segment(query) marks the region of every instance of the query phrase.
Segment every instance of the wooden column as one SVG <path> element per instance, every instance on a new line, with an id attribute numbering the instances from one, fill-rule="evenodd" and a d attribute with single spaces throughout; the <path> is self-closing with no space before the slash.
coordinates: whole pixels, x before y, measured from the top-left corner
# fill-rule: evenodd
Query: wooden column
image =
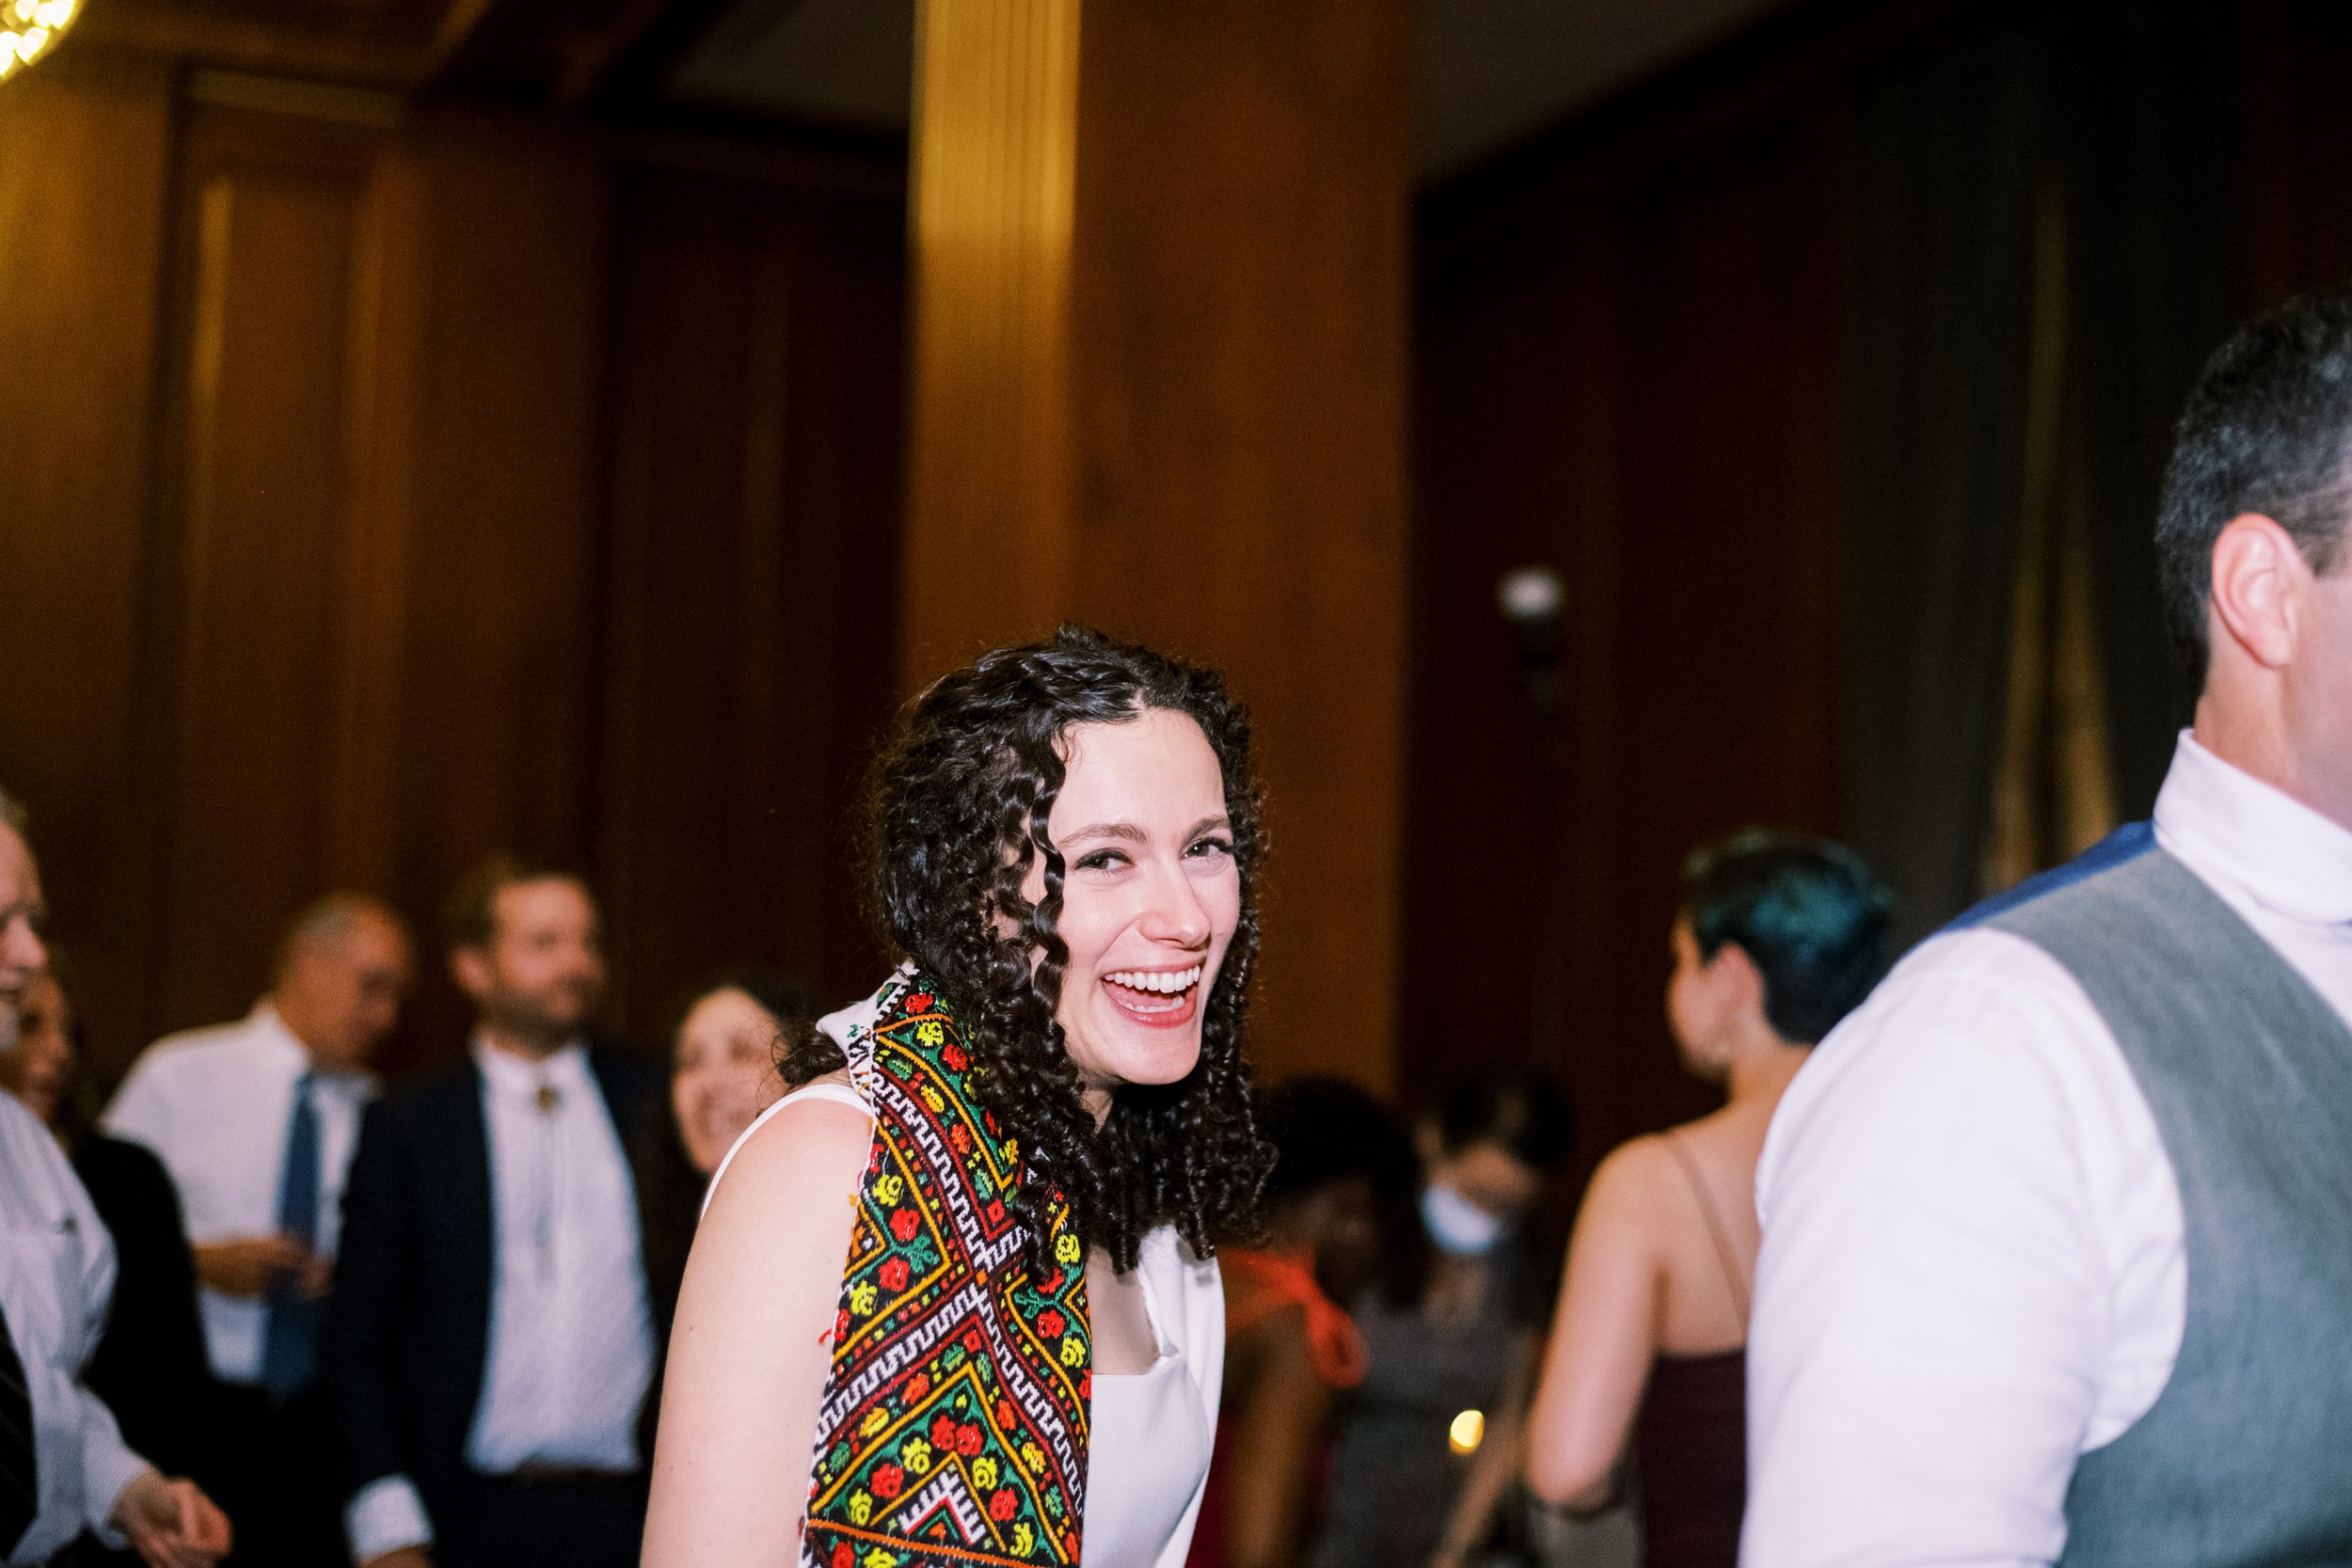
<path id="1" fill-rule="evenodd" d="M 986 647 L 1077 619 L 1220 664 L 1254 708 L 1271 799 L 1275 856 L 1253 1047 L 1269 1076 L 1324 1069 L 1386 1086 L 1392 1069 L 1405 646 L 1404 411 L 1407 27 L 1402 0 L 940 0 L 925 7 L 919 43 L 914 214 L 917 277 L 904 672 L 910 688 Z"/>

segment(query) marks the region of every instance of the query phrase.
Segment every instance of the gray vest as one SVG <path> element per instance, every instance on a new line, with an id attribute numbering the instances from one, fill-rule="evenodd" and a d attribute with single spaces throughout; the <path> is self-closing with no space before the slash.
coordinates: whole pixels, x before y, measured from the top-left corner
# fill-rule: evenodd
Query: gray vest
<path id="1" fill-rule="evenodd" d="M 2170 1379 L 2149 1413 L 2114 1442 L 2079 1459 L 2067 1499 L 2066 1568 L 2252 1568 L 2256 1565 L 2352 1565 L 2352 1032 L 2307 982 L 2196 877 L 2162 850 L 2152 850 L 1986 921 L 2039 944 L 2075 976 L 2114 1035 L 2150 1105 L 2182 1193 L 2187 1276 L 2185 1339 Z"/>

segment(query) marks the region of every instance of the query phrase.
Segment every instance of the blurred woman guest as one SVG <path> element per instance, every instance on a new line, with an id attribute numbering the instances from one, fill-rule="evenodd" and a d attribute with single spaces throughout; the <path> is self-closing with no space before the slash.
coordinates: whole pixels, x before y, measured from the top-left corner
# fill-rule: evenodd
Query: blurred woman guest
<path id="1" fill-rule="evenodd" d="M 1486 1541 L 1511 1481 L 1537 1336 L 1519 1286 L 1524 1270 L 1518 1226 L 1567 1150 L 1567 1108 L 1557 1087 L 1541 1075 L 1481 1075 L 1459 1081 L 1415 1131 L 1424 1173 L 1418 1210 L 1435 1251 L 1426 1282 L 1415 1299 L 1402 1305 L 1366 1298 L 1356 1314 L 1367 1348 L 1367 1370 L 1342 1420 L 1335 1454 L 1327 1523 L 1312 1560 L 1321 1568 L 1464 1562 Z"/>
<path id="2" fill-rule="evenodd" d="M 762 1117 L 721 1170 L 687 1271 L 663 1406 L 644 1558 L 649 1568 L 911 1561 L 1141 1568 L 1183 1562 L 1209 1463 L 1222 1364 L 1223 1313 L 1213 1245 L 1249 1229 L 1263 1164 L 1241 1052 L 1241 1017 L 1258 937 L 1259 801 L 1246 715 L 1215 673 L 1073 628 L 1049 641 L 989 654 L 918 697 L 879 766 L 869 825 L 871 892 L 884 932 L 908 959 L 868 1000 L 828 1019 L 786 1070 L 798 1088 Z"/>
<path id="3" fill-rule="evenodd" d="M 698 990 L 686 1007 L 675 1032 L 671 1066 L 671 1104 L 681 1141 L 692 1166 L 706 1178 L 715 1173 L 729 1148 L 784 1089 L 777 1064 L 784 1050 L 815 1016 L 808 990 L 792 977 L 742 967 Z"/>
<path id="4" fill-rule="evenodd" d="M 634 1136 L 637 1140 L 641 1219 L 649 1280 L 667 1283 L 652 1291 L 654 1303 L 675 1302 L 707 1184 L 730 1148 L 784 1089 L 777 1064 L 787 1048 L 804 1039 L 816 1017 L 811 991 L 797 978 L 749 965 L 727 970 L 689 992 L 673 1033 L 668 1101 L 650 1104 Z M 657 1322 L 657 1332 L 667 1335 L 669 1323 Z"/>
<path id="5" fill-rule="evenodd" d="M 1811 1048 L 1876 985 L 1887 963 L 1890 897 L 1865 863 L 1841 846 L 1794 835 L 1752 831 L 1695 851 L 1685 867 L 1665 1014 L 1688 1069 L 1728 1089 L 1728 1104 L 1707 1118 L 1622 1146 L 1597 1168 L 1578 1219 L 1529 1433 L 1529 1482 L 1538 1497 L 1577 1511 L 1608 1502 L 1629 1446 L 1638 1473 L 1639 1505 L 1649 1568 L 1730 1568 L 1736 1560 L 1744 1497 L 1744 1355 L 1750 1291 L 1758 1241 L 1752 1182 L 1772 1110 Z"/>
<path id="6" fill-rule="evenodd" d="M 208 1487 L 212 1482 L 203 1445 L 214 1425 L 214 1388 L 196 1305 L 194 1268 L 175 1189 L 160 1162 L 143 1147 L 91 1132 L 80 1085 L 81 1022 L 66 982 L 62 956 L 52 948 L 49 967 L 30 977 L 19 1001 L 15 1045 L 0 1051 L 0 1084 L 56 1134 L 116 1244 L 117 1275 L 112 1311 L 83 1378 L 116 1415 L 124 1442 L 169 1473 L 193 1473 Z M 86 1545 L 90 1561 L 102 1558 Z"/>
<path id="7" fill-rule="evenodd" d="M 1332 1421 L 1342 1396 L 1363 1380 L 1366 1355 L 1360 1332 L 1343 1306 L 1376 1285 L 1398 1306 L 1416 1300 L 1425 1265 L 1425 1243 L 1414 1214 L 1418 1169 L 1409 1139 L 1390 1113 L 1369 1094 L 1343 1079 L 1295 1080 L 1269 1098 L 1263 1117 L 1278 1154 L 1263 1193 L 1265 1234 L 1262 1244 L 1220 1253 L 1228 1312 L 1224 1397 L 1216 1456 L 1189 1568 L 1284 1568 L 1301 1560 L 1322 1513 Z"/>

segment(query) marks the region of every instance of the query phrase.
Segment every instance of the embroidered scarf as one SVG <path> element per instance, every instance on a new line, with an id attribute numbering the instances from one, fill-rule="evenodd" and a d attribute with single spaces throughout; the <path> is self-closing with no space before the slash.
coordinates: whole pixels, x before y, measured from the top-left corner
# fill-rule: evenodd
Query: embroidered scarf
<path id="1" fill-rule="evenodd" d="M 868 1061 L 852 1046 L 852 1072 L 877 1118 L 834 1326 L 803 1544 L 804 1568 L 945 1568 L 948 1565 L 1074 1565 L 1078 1560 L 1088 1455 L 1091 1361 L 1081 1245 L 1058 1193 L 1046 1202 L 1056 1270 L 1035 1280 L 1024 1257 L 1026 1232 L 1004 1201 L 1021 1180 L 1020 1149 L 980 1105 L 961 1032 L 934 986 L 914 971 L 901 971 L 879 994 Z"/>

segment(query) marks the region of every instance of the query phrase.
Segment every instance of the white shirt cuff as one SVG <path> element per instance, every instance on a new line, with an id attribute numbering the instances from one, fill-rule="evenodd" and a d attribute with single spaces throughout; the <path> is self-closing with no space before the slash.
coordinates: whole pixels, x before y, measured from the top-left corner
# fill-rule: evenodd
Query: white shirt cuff
<path id="1" fill-rule="evenodd" d="M 122 1443 L 112 1413 L 86 1387 L 76 1387 L 84 1407 L 82 1466 L 85 1524 L 110 1549 L 122 1550 L 128 1541 L 112 1520 L 116 1504 L 129 1482 L 152 1468 L 149 1462 Z"/>
<path id="2" fill-rule="evenodd" d="M 346 1507 L 345 1522 L 355 1562 L 364 1564 L 377 1557 L 405 1547 L 430 1547 L 435 1537 L 420 1496 L 407 1477 L 396 1474 L 380 1478 L 361 1489 Z"/>

